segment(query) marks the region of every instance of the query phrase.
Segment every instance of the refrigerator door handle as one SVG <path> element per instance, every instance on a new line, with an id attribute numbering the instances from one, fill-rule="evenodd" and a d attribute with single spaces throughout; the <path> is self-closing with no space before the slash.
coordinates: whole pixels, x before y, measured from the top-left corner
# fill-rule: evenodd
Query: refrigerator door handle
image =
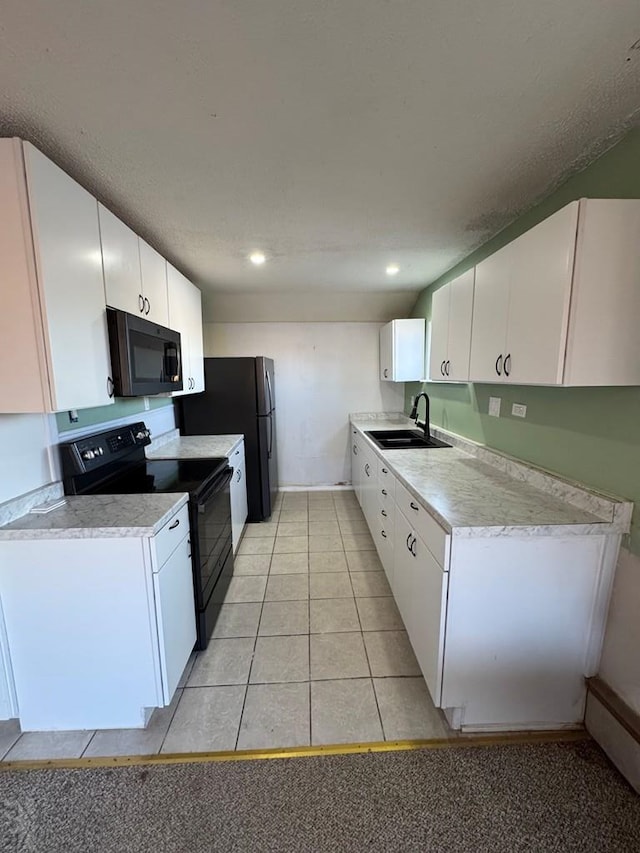
<path id="1" fill-rule="evenodd" d="M 269 402 L 268 403 L 268 412 L 271 413 L 273 409 L 273 400 L 271 384 L 270 375 L 266 369 L 265 373 L 267 385 Z"/>
<path id="2" fill-rule="evenodd" d="M 268 459 L 272 459 L 273 439 L 273 424 L 272 420 L 273 416 L 271 411 L 268 416 L 269 420 L 269 436 L 268 455 Z"/>

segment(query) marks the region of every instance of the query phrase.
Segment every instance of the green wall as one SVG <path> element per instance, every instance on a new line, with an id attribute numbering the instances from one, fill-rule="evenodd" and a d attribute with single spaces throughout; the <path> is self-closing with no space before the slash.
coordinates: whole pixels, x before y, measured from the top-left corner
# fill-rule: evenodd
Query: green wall
<path id="1" fill-rule="evenodd" d="M 111 405 L 77 410 L 78 422 L 70 422 L 68 411 L 56 413 L 57 426 L 60 433 L 88 426 L 99 425 L 113 420 L 140 413 L 143 420 L 145 411 L 144 398 L 137 397 L 129 399 L 119 398 Z M 156 409 L 171 405 L 174 401 L 170 398 L 163 397 L 159 398 L 147 398 L 149 403 L 149 409 Z"/>
<path id="2" fill-rule="evenodd" d="M 558 388 L 506 385 L 407 383 L 405 388 L 407 413 L 412 399 L 421 389 L 428 392 L 431 403 L 431 419 L 433 423 L 508 454 L 598 489 L 640 502 L 640 387 L 610 388 Z M 429 286 L 420 295 L 410 316 L 430 318 L 432 292 L 491 254 L 569 202 L 582 197 L 640 198 L 640 129 L 635 129 L 625 136 L 619 143 L 582 171 L 569 179 L 553 193 Z M 625 543 L 635 553 L 640 555 L 640 520 L 634 511 L 631 539 Z M 488 396 L 499 396 L 502 400 L 500 418 L 488 417 Z M 513 402 L 527 404 L 527 415 L 525 420 L 510 415 Z M 640 326 L 637 341 L 640 347 Z"/>

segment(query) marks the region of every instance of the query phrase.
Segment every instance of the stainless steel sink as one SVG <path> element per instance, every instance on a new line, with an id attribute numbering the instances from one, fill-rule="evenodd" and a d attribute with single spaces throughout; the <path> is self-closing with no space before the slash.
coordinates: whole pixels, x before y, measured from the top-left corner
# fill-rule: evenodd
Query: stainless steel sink
<path id="1" fill-rule="evenodd" d="M 433 437 L 425 439 L 424 434 L 416 430 L 400 430 L 382 430 L 366 431 L 365 434 L 379 447 L 383 449 L 394 449 L 445 448 L 452 446 Z"/>

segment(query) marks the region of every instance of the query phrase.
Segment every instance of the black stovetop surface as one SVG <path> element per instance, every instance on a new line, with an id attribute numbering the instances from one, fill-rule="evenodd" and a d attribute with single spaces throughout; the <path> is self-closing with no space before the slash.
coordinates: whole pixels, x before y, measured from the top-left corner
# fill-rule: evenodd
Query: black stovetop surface
<path id="1" fill-rule="evenodd" d="M 204 489 L 212 478 L 228 466 L 228 458 L 211 458 L 199 460 L 181 460 L 177 459 L 159 460 L 148 460 L 127 467 L 107 480 L 94 485 L 84 494 L 137 494 L 159 492 L 186 492 L 196 495 Z"/>

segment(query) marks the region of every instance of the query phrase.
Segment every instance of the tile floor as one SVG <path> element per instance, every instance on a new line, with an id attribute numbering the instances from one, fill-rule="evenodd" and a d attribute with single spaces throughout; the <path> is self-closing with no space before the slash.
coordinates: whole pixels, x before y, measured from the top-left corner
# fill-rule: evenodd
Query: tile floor
<path id="1" fill-rule="evenodd" d="M 16 722 L 0 723 L 0 756 L 5 760 L 273 748 L 356 742 L 453 736 L 441 714 L 432 704 L 362 514 L 353 491 L 317 492 L 280 494 L 270 522 L 248 525 L 235 560 L 234 577 L 219 607 L 219 616 L 208 649 L 192 656 L 171 706 L 155 711 L 146 730 L 20 733 Z"/>

